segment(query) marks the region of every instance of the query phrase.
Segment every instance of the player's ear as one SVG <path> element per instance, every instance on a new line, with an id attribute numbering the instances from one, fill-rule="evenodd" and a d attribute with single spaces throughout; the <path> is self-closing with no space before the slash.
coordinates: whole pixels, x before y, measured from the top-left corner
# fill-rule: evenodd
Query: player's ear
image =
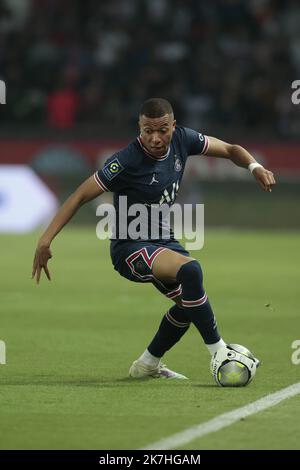
<path id="1" fill-rule="evenodd" d="M 176 125 L 176 121 L 174 118 L 173 123 L 173 129 L 175 129 Z"/>

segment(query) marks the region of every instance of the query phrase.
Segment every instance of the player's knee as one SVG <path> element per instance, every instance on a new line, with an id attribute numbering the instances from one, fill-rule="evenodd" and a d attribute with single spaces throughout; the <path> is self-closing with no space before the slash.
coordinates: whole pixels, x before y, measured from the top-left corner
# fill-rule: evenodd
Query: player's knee
<path id="1" fill-rule="evenodd" d="M 183 283 L 188 282 L 189 284 L 193 284 L 196 286 L 202 285 L 203 281 L 203 273 L 200 265 L 198 261 L 194 260 L 192 260 L 187 263 L 183 264 L 180 268 L 177 274 L 177 278 L 178 282 Z"/>

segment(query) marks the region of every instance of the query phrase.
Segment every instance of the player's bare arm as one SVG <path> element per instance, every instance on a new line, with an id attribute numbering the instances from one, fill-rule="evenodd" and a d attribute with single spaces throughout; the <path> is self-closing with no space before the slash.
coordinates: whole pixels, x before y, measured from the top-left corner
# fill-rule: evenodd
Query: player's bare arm
<path id="1" fill-rule="evenodd" d="M 75 191 L 63 204 L 39 240 L 36 250 L 33 265 L 32 274 L 32 278 L 35 278 L 37 283 L 39 283 L 42 270 L 44 271 L 49 281 L 51 279 L 50 273 L 47 265 L 49 260 L 53 257 L 50 248 L 51 242 L 60 231 L 70 220 L 82 205 L 94 199 L 103 193 L 103 191 L 98 185 L 92 175 L 78 187 Z"/>
<path id="2" fill-rule="evenodd" d="M 257 163 L 255 159 L 246 149 L 239 145 L 231 144 L 225 142 L 214 137 L 209 136 L 209 146 L 206 155 L 209 156 L 224 158 L 228 158 L 229 159 L 238 166 L 245 168 L 248 168 L 250 164 L 254 164 Z M 251 172 L 264 191 L 271 192 L 272 190 L 272 186 L 276 184 L 276 182 L 273 173 L 262 166 L 258 166 Z"/>

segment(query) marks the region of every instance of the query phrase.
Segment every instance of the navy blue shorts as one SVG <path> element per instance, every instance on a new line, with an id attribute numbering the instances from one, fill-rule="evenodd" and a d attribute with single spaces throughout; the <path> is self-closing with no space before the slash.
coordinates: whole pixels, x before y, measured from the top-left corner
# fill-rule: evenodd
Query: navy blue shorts
<path id="1" fill-rule="evenodd" d="M 189 252 L 183 248 L 177 240 L 142 241 L 122 240 L 112 240 L 110 248 L 111 258 L 115 270 L 122 276 L 131 281 L 138 282 L 151 282 L 158 290 L 171 299 L 181 294 L 181 287 L 179 283 L 165 284 L 155 278 L 152 272 L 153 263 L 157 255 L 166 249 L 172 250 L 185 256 L 190 256 Z"/>

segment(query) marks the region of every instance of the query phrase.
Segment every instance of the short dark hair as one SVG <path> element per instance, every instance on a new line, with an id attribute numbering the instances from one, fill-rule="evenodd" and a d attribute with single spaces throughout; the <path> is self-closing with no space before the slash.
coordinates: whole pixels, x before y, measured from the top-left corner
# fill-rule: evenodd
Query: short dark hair
<path id="1" fill-rule="evenodd" d="M 143 103 L 143 104 L 140 111 L 140 116 L 143 115 L 149 118 L 158 118 L 163 116 L 166 114 L 170 114 L 168 115 L 174 114 L 173 111 L 172 105 L 166 99 L 160 98 L 151 98 L 147 100 Z"/>

